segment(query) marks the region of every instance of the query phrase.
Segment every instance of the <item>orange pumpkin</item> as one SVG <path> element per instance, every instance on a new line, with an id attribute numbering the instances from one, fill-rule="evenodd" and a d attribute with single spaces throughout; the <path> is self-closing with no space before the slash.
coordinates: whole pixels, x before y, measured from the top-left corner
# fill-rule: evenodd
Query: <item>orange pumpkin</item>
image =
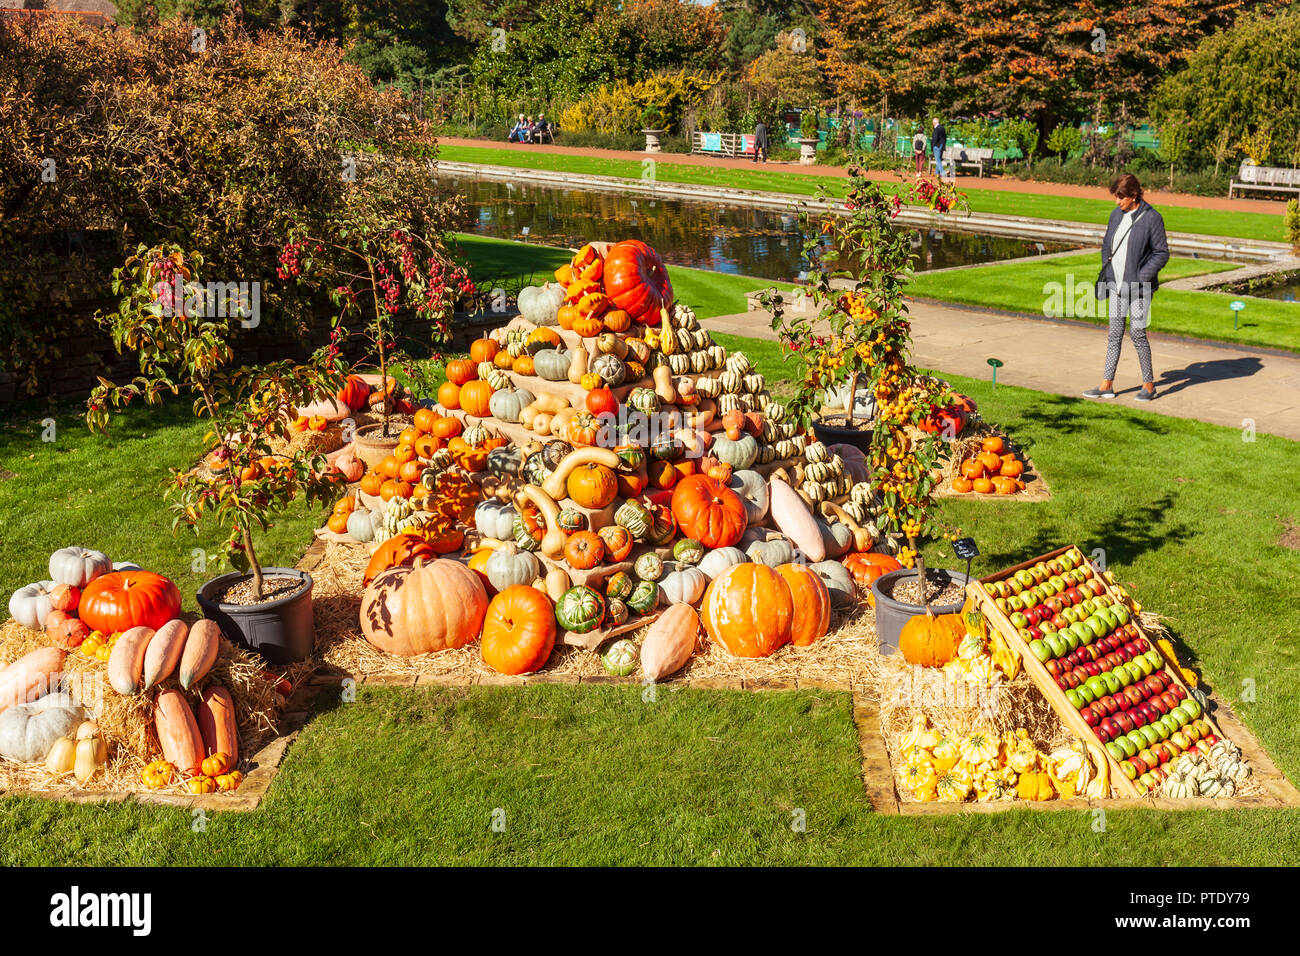
<path id="1" fill-rule="evenodd" d="M 630 316 L 626 311 L 619 309 L 612 309 L 604 313 L 602 317 L 605 328 L 609 331 L 617 333 L 625 333 L 630 329 L 632 321 Z"/>
<path id="2" fill-rule="evenodd" d="M 647 472 L 650 484 L 662 490 L 671 489 L 676 484 L 678 473 L 671 462 L 665 461 L 652 461 L 647 463 Z"/>
<path id="3" fill-rule="evenodd" d="M 436 422 L 432 432 L 434 436 L 444 441 L 447 441 L 461 434 L 463 430 L 463 424 L 460 419 L 453 416 L 447 416 Z"/>
<path id="4" fill-rule="evenodd" d="M 582 507 L 594 509 L 604 508 L 614 500 L 619 490 L 615 474 L 609 467 L 594 463 L 587 463 L 578 466 L 567 477 L 566 488 L 568 497 Z"/>
<path id="5" fill-rule="evenodd" d="M 582 315 L 572 322 L 572 331 L 585 338 L 598 336 L 604 329 L 604 324 L 599 317 L 592 315 Z"/>
<path id="6" fill-rule="evenodd" d="M 416 452 L 413 446 L 409 444 L 399 444 L 394 450 L 392 457 L 394 458 L 400 468 L 400 466 L 416 459 Z"/>
<path id="7" fill-rule="evenodd" d="M 826 635 L 830 627 L 831 606 L 829 590 L 818 574 L 807 565 L 790 563 L 778 567 L 777 571 L 785 581 L 790 591 L 794 609 L 791 632 L 791 643 L 799 647 L 808 646 Z"/>
<path id="8" fill-rule="evenodd" d="M 621 562 L 628 557 L 634 544 L 634 540 L 629 532 L 621 526 L 612 524 L 601 528 L 597 532 L 605 546 L 606 554 L 613 562 Z"/>
<path id="9" fill-rule="evenodd" d="M 952 488 L 954 492 L 965 494 L 971 492 L 973 488 L 973 480 L 963 477 L 955 477 L 952 482 Z"/>
<path id="10" fill-rule="evenodd" d="M 501 351 L 493 358 L 492 362 L 498 368 L 505 370 L 511 369 L 513 364 L 513 358 L 508 351 Z"/>
<path id="11" fill-rule="evenodd" d="M 674 489 L 671 500 L 671 510 L 683 535 L 699 540 L 709 549 L 733 546 L 739 542 L 746 528 L 747 516 L 744 503 L 733 490 L 706 475 L 695 475 L 683 479 Z"/>
<path id="12" fill-rule="evenodd" d="M 529 585 L 511 585 L 496 595 L 488 606 L 483 624 L 481 650 L 484 663 L 499 673 L 514 675 L 532 672 L 544 666 L 549 658 L 555 643 L 556 629 L 553 604 L 547 595 Z"/>
<path id="13" fill-rule="evenodd" d="M 972 458 L 962 462 L 960 470 L 961 476 L 972 481 L 976 480 L 985 476 L 986 469 L 982 462 L 976 458 Z"/>
<path id="14" fill-rule="evenodd" d="M 566 263 L 555 270 L 554 275 L 555 280 L 562 285 L 567 286 L 572 282 L 573 276 L 571 264 Z"/>
<path id="15" fill-rule="evenodd" d="M 421 534 L 421 535 L 435 553 L 439 555 L 445 555 L 459 550 L 464 542 L 464 532 L 454 527 L 442 528 L 434 528 L 431 522 Z"/>
<path id="16" fill-rule="evenodd" d="M 986 477 L 979 477 L 973 483 L 973 489 L 976 493 L 985 494 L 989 494 L 994 492 L 994 487 L 991 480 Z"/>
<path id="17" fill-rule="evenodd" d="M 459 399 L 460 391 L 460 387 L 451 381 L 443 383 L 439 388 L 438 393 L 438 401 L 444 408 L 451 409 L 456 409 L 460 408 L 460 403 Z"/>
<path id="18" fill-rule="evenodd" d="M 899 649 L 909 663 L 926 667 L 941 667 L 954 659 L 966 630 L 960 614 L 944 614 L 931 617 L 923 614 L 911 617 L 904 625 L 899 640 Z"/>
<path id="19" fill-rule="evenodd" d="M 986 474 L 996 474 L 1000 469 L 1002 462 L 1000 456 L 992 452 L 981 452 L 977 457 L 980 462 L 984 467 Z"/>
<path id="20" fill-rule="evenodd" d="M 327 523 L 327 526 L 330 531 L 339 534 L 344 534 L 347 530 L 348 519 L 350 514 L 346 512 L 340 513 L 333 513 Z"/>
<path id="21" fill-rule="evenodd" d="M 448 380 L 459 386 L 463 386 L 477 377 L 477 368 L 475 363 L 466 359 L 451 360 L 446 365 L 446 375 Z"/>
<path id="22" fill-rule="evenodd" d="M 415 413 L 413 419 L 414 426 L 420 433 L 427 433 L 431 432 L 434 425 L 441 416 L 431 408 L 420 407 Z"/>
<path id="23" fill-rule="evenodd" d="M 565 559 L 574 569 L 589 570 L 600 564 L 605 555 L 604 542 L 598 534 L 585 530 L 576 531 L 566 539 L 564 550 Z"/>
<path id="24" fill-rule="evenodd" d="M 1003 461 L 999 471 L 1001 476 L 1014 479 L 1020 477 L 1024 471 L 1023 463 L 1017 460 L 1013 459 L 1009 461 Z"/>
<path id="25" fill-rule="evenodd" d="M 1004 441 L 1002 437 L 994 435 L 987 437 L 981 442 L 981 451 L 1001 455 L 1004 451 Z"/>
<path id="26" fill-rule="evenodd" d="M 380 497 L 385 503 L 395 497 L 410 498 L 414 487 L 408 482 L 390 479 L 384 482 L 380 489 Z"/>
<path id="27" fill-rule="evenodd" d="M 533 357 L 525 353 L 513 359 L 512 370 L 518 374 L 523 375 L 533 375 L 535 372 L 535 365 Z"/>
<path id="28" fill-rule="evenodd" d="M 401 467 L 398 478 L 403 482 L 414 483 L 419 481 L 424 469 L 424 464 L 417 460 L 413 459 L 404 463 Z"/>
<path id="29" fill-rule="evenodd" d="M 363 586 L 368 586 L 374 578 L 384 571 L 392 567 L 411 566 L 418 557 L 433 561 L 437 556 L 423 536 L 413 533 L 402 533 L 389 538 L 378 547 L 370 559 L 363 576 Z"/>
<path id="30" fill-rule="evenodd" d="M 430 459 L 434 453 L 442 447 L 443 443 L 438 437 L 432 434 L 422 434 L 416 440 L 414 444 L 414 449 L 418 458 L 426 460 Z"/>
<path id="31" fill-rule="evenodd" d="M 384 476 L 376 471 L 369 471 L 362 478 L 360 484 L 361 491 L 368 495 L 374 496 L 380 494 L 381 489 L 384 482 Z"/>
<path id="32" fill-rule="evenodd" d="M 495 552 L 493 548 L 481 547 L 472 552 L 467 562 L 467 566 L 477 573 L 489 594 L 493 591 L 486 574 L 486 568 L 487 562 Z"/>
<path id="33" fill-rule="evenodd" d="M 990 480 L 997 494 L 1004 495 L 1014 494 L 1017 490 L 1017 482 L 1015 478 L 1003 476 L 996 476 L 990 479 Z"/>
<path id="34" fill-rule="evenodd" d="M 467 472 L 476 473 L 483 471 L 486 467 L 488 451 L 484 448 L 475 448 L 467 446 L 455 458 L 456 463 Z"/>
<path id="35" fill-rule="evenodd" d="M 481 380 L 477 380 L 468 383 L 462 387 L 460 395 L 461 407 L 469 414 L 482 418 L 490 415 L 490 408 L 489 403 L 494 390 L 490 384 Z"/>
<path id="36" fill-rule="evenodd" d="M 471 343 L 470 350 L 470 359 L 476 364 L 481 362 L 492 361 L 501 349 L 497 341 L 489 337 L 478 339 Z"/>
<path id="37" fill-rule="evenodd" d="M 399 443 L 412 446 L 421 433 L 419 429 L 412 426 L 402 430 L 399 435 Z"/>
<path id="38" fill-rule="evenodd" d="M 401 564 L 378 572 L 363 593 L 360 614 L 363 635 L 373 645 L 390 654 L 409 656 L 461 647 L 473 641 L 481 631 L 488 606 L 487 593 L 477 574 L 456 561 L 420 556 L 409 567 Z M 416 536 L 399 537 L 416 537 L 417 543 L 408 546 L 432 550 Z"/>
<path id="39" fill-rule="evenodd" d="M 726 569 L 709 584 L 703 597 L 701 615 L 709 638 L 721 644 L 732 654 L 739 657 L 766 657 L 791 640 L 794 608 L 791 592 L 784 578 L 774 569 L 757 563 L 741 563 Z"/>
<path id="40" fill-rule="evenodd" d="M 392 479 L 397 477 L 400 471 L 401 462 L 393 455 L 389 455 L 382 459 L 376 470 L 383 476 Z"/>
<path id="41" fill-rule="evenodd" d="M 842 563 L 864 596 L 869 606 L 874 606 L 874 594 L 870 588 L 875 580 L 888 572 L 901 569 L 902 565 L 894 558 L 888 555 L 871 552 L 856 552 L 843 557 Z"/>
<path id="42" fill-rule="evenodd" d="M 557 318 L 559 326 L 565 330 L 572 330 L 574 321 L 581 318 L 582 314 L 576 306 L 567 304 L 560 307 L 557 313 Z"/>
<path id="43" fill-rule="evenodd" d="M 618 495 L 625 498 L 632 499 L 639 497 L 648 485 L 649 481 L 646 467 L 643 465 L 634 472 L 619 472 L 617 476 Z"/>

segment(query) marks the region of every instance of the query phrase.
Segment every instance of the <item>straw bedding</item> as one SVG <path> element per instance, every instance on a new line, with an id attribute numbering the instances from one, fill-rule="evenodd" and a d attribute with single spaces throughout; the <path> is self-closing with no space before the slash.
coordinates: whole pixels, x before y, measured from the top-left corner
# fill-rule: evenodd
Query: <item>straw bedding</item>
<path id="1" fill-rule="evenodd" d="M 90 792 L 142 790 L 140 772 L 148 761 L 162 757 L 153 720 L 153 691 L 124 698 L 107 685 L 107 663 L 69 652 L 64 663 L 65 686 L 97 723 L 110 751 L 107 765 L 83 787 L 69 775 L 57 781 L 39 765 L 19 764 L 0 759 L 0 790 L 26 789 L 44 791 Z M 278 734 L 278 723 L 287 699 L 276 691 L 278 677 L 265 675 L 266 662 L 258 655 L 238 647 L 223 639 L 217 661 L 198 689 L 186 692 L 192 707 L 200 701 L 202 688 L 217 683 L 228 688 L 235 703 L 240 745 L 240 769 L 251 770 L 249 758 Z M 0 625 L 0 667 L 50 642 L 42 634 L 27 629 L 11 619 Z M 289 667 L 284 676 L 296 687 L 316 666 L 305 662 Z M 174 677 L 161 683 L 159 688 L 180 687 Z M 184 792 L 180 782 L 162 792 Z"/>

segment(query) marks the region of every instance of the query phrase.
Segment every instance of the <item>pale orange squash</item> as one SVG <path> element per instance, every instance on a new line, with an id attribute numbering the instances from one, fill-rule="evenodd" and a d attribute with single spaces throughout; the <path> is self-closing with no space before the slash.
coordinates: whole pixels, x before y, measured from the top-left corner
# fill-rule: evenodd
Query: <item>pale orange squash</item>
<path id="1" fill-rule="evenodd" d="M 831 609 L 829 590 L 818 574 L 805 564 L 788 563 L 778 567 L 777 571 L 785 581 L 790 590 L 793 607 L 791 643 L 799 647 L 809 646 L 826 635 L 829 629 Z"/>
<path id="2" fill-rule="evenodd" d="M 706 631 L 711 639 L 720 643 L 732 654 L 739 657 L 766 657 L 791 640 L 794 608 L 790 590 L 784 579 L 775 569 L 755 563 L 741 563 L 728 568 L 710 583 L 702 600 L 701 614 Z"/>
<path id="3" fill-rule="evenodd" d="M 449 559 L 426 560 L 418 557 L 413 566 L 391 568 L 379 574 L 363 593 L 360 612 L 362 631 L 366 639 L 381 650 L 401 656 L 410 656 L 461 647 L 479 637 L 489 602 L 484 585 L 477 574 L 464 565 Z"/>
<path id="4" fill-rule="evenodd" d="M 191 774 L 199 774 L 204 756 L 203 743 L 195 717 L 184 695 L 173 687 L 159 692 L 155 701 L 155 725 L 164 759 L 182 771 Z"/>

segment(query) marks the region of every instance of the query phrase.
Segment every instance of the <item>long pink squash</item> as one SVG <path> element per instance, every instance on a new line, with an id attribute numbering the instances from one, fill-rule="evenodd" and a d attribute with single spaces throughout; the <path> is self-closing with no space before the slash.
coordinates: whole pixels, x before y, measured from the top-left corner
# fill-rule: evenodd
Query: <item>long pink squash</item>
<path id="1" fill-rule="evenodd" d="M 646 675 L 654 681 L 676 672 L 684 666 L 694 652 L 700 628 L 700 620 L 694 609 L 689 604 L 675 604 L 662 614 L 650 627 L 641 649 L 641 664 Z"/>
<path id="2" fill-rule="evenodd" d="M 61 649 L 53 647 L 44 647 L 30 652 L 7 666 L 0 673 L 0 713 L 13 706 L 30 702 L 58 689 L 58 684 L 66 653 Z"/>
<path id="3" fill-rule="evenodd" d="M 811 564 L 825 560 L 826 555 L 824 542 L 820 530 L 810 509 L 793 489 L 779 478 L 774 477 L 769 481 L 770 501 L 770 514 L 780 530 L 796 544 Z"/>

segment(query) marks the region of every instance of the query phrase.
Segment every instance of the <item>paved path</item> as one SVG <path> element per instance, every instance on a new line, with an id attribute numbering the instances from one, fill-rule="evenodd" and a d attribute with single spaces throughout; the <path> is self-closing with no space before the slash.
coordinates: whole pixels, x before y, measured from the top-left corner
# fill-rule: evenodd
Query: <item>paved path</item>
<path id="1" fill-rule="evenodd" d="M 1140 374 L 1131 342 L 1126 337 L 1116 378 L 1117 405 L 1238 428 L 1253 420 L 1255 431 L 1300 440 L 1300 356 L 1266 354 L 1233 347 L 1197 343 L 1150 333 L 1159 399 L 1149 405 L 1133 401 L 1140 384 Z M 986 358 L 997 357 L 1006 363 L 998 372 L 998 382 L 1074 397 L 1098 383 L 1105 354 L 1106 330 L 1086 325 L 911 301 L 915 361 L 921 366 L 973 378 L 988 379 L 991 371 Z M 706 327 L 721 332 L 762 339 L 775 339 L 764 312 L 751 312 L 702 320 Z"/>
<path id="2" fill-rule="evenodd" d="M 442 144 L 469 147 L 500 149 L 523 153 L 540 153 L 601 158 L 639 162 L 651 155 L 659 163 L 741 170 L 763 169 L 774 172 L 837 178 L 847 177 L 847 170 L 843 167 L 776 162 L 759 165 L 750 160 L 677 153 L 648 154 L 643 152 L 571 147 L 556 145 L 532 145 L 501 143 L 484 140 L 448 137 L 439 139 Z M 1018 180 L 1010 177 L 986 178 L 964 175 L 958 180 L 960 189 L 1107 200 L 1111 198 L 1105 188 Z M 1263 199 L 1233 199 L 1163 192 L 1149 187 L 1146 193 L 1154 205 L 1273 214 L 1281 216 L 1285 211 L 1285 203 Z M 898 176 L 888 171 L 870 171 L 868 177 L 880 181 L 896 181 Z"/>

